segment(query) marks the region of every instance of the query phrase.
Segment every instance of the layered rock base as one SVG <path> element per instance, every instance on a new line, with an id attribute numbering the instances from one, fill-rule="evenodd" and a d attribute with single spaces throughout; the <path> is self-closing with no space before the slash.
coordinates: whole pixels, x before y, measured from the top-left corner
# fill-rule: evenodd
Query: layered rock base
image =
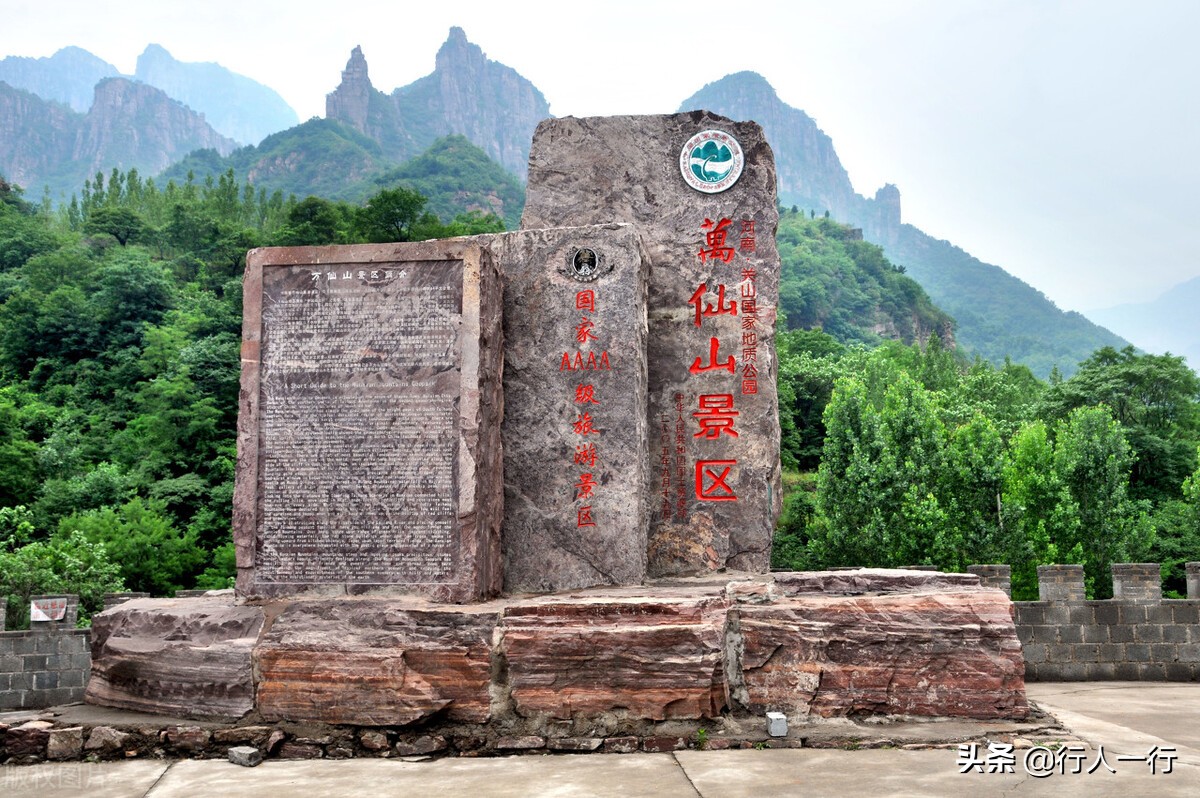
<path id="1" fill-rule="evenodd" d="M 1017 719 L 1025 717 L 1024 666 L 1008 596 L 968 575 L 886 570 L 861 570 L 692 579 L 635 588 L 597 589 L 456 606 L 410 597 L 291 599 L 256 606 L 235 604 L 232 595 L 190 599 L 136 599 L 95 616 L 93 636 L 93 674 L 85 699 L 92 704 L 255 726 L 272 723 L 357 727 L 442 741 L 466 738 L 525 740 L 546 748 L 624 736 L 644 738 L 665 724 L 750 719 L 778 710 L 799 724 L 810 718 L 900 716 Z"/>

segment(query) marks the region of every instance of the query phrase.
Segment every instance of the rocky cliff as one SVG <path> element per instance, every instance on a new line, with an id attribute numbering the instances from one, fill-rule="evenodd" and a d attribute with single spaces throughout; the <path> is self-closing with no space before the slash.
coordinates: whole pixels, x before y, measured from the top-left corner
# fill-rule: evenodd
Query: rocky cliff
<path id="1" fill-rule="evenodd" d="M 348 124 L 378 142 L 388 157 L 398 161 L 417 155 L 443 135 L 461 134 L 522 180 L 526 177 L 529 144 L 538 122 L 549 116 L 549 106 L 541 92 L 513 69 L 487 59 L 481 48 L 469 42 L 462 28 L 454 27 L 436 57 L 434 72 L 387 95 L 374 88 L 369 79 L 366 59 L 358 46 L 352 53 L 338 88 L 327 96 L 326 117 Z"/>
<path id="2" fill-rule="evenodd" d="M 90 108 L 96 83 L 105 78 L 119 76 L 119 70 L 114 66 L 83 49 L 74 46 L 61 49 L 50 57 L 38 58 L 10 56 L 0 60 L 0 80 L 15 88 L 30 92 L 41 98 L 61 103 L 80 113 L 85 113 Z"/>
<path id="3" fill-rule="evenodd" d="M 209 148 L 225 154 L 232 151 L 236 143 L 218 134 L 198 114 L 153 87 L 122 78 L 106 78 L 97 84 L 88 114 L 78 113 L 0 82 L 0 173 L 37 196 L 47 184 L 56 200 L 77 191 L 87 177 L 99 170 L 136 168 L 145 174 L 156 174 L 194 149 Z"/>

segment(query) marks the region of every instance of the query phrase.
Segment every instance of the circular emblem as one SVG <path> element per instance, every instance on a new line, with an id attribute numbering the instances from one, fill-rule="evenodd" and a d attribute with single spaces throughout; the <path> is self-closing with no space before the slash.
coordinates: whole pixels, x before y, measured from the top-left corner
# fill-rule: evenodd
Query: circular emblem
<path id="1" fill-rule="evenodd" d="M 744 165 L 744 154 L 738 141 L 730 134 L 717 130 L 706 130 L 697 133 L 687 140 L 680 153 L 680 169 L 683 177 L 689 186 L 704 193 L 719 193 L 731 187 L 741 175 Z"/>
<path id="2" fill-rule="evenodd" d="M 571 275 L 577 280 L 583 282 L 589 282 L 598 278 L 600 273 L 600 265 L 599 258 L 595 250 L 588 248 L 580 248 L 575 250 L 570 259 Z"/>

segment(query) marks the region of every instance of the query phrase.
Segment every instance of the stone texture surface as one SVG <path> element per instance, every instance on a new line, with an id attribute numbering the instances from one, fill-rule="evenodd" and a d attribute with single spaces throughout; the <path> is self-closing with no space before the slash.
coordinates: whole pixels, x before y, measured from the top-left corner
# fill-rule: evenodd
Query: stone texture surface
<path id="1" fill-rule="evenodd" d="M 540 714 L 555 718 L 580 718 L 624 710 L 631 717 L 651 719 L 696 719 L 716 716 L 727 703 L 722 646 L 727 602 L 720 597 L 665 591 L 652 596 L 597 595 L 570 599 L 543 599 L 513 606 L 506 610 L 502 625 L 503 652 L 508 665 L 512 699 L 518 713 L 527 716 Z"/>
<path id="2" fill-rule="evenodd" d="M 254 707 L 254 687 L 251 669 L 251 652 L 266 617 L 261 607 L 235 606 L 231 594 L 208 597 L 187 599 L 133 599 L 94 616 L 91 635 L 92 671 L 85 696 L 87 703 L 187 717 L 213 717 L 240 718 Z"/>
<path id="3" fill-rule="evenodd" d="M 85 751 L 101 754 L 110 754 L 120 751 L 128 744 L 134 740 L 133 735 L 107 726 L 99 726 L 92 729 L 83 747 Z"/>
<path id="4" fill-rule="evenodd" d="M 504 453 L 505 459 L 504 582 L 507 592 L 560 590 L 595 585 L 638 585 L 645 579 L 649 492 L 646 404 L 646 265 L 636 231 L 628 224 L 527 231 L 496 236 L 489 244 L 505 277 Z M 588 281 L 575 280 L 571 260 L 578 250 L 590 250 L 597 255 L 596 276 Z"/>
<path id="5" fill-rule="evenodd" d="M 5 735 L 4 740 L 8 756 L 13 758 L 29 756 L 40 756 L 44 754 L 53 724 L 49 722 L 35 720 L 26 722 L 8 729 Z"/>
<path id="6" fill-rule="evenodd" d="M 404 740 L 398 741 L 395 747 L 396 753 L 401 756 L 421 756 L 445 750 L 448 744 L 446 739 L 439 735 L 431 736 L 425 735 L 410 741 Z"/>
<path id="7" fill-rule="evenodd" d="M 46 749 L 46 759 L 54 761 L 62 761 L 76 759 L 80 756 L 83 746 L 83 727 L 77 726 L 67 728 L 53 729 L 49 732 Z"/>
<path id="8" fill-rule="evenodd" d="M 420 755 L 451 746 L 461 753 L 495 748 L 497 738 L 589 739 L 633 734 L 635 750 L 643 737 L 679 735 L 681 730 L 660 722 L 716 719 L 727 706 L 736 715 L 780 711 L 792 717 L 890 714 L 979 718 L 1020 718 L 1025 715 L 1024 664 L 1008 598 L 1002 591 L 981 587 L 975 575 L 861 569 L 813 574 L 709 575 L 646 587 L 592 588 L 546 596 L 508 598 L 455 607 L 412 596 L 285 600 L 260 608 L 230 606 L 228 595 L 177 600 L 134 600 L 97 616 L 99 685 L 95 702 L 180 715 L 189 696 L 210 715 L 218 704 L 234 718 L 254 695 L 262 722 L 282 724 L 289 734 L 260 725 L 210 738 L 205 724 L 169 727 L 159 742 L 181 751 L 247 742 L 273 753 L 284 741 L 338 756 L 359 746 L 382 754 L 390 743 L 386 733 L 372 737 L 331 726 L 414 727 L 393 748 L 401 756 Z M 1193 652 L 1200 643 L 1134 642 L 1152 631 L 1164 641 L 1172 624 L 1195 624 L 1197 601 L 1100 603 L 1129 614 L 1130 641 L 1124 650 Z M 1074 605 L 1031 603 L 1030 611 L 1053 612 L 1075 613 Z M 1096 606 L 1092 624 L 1117 623 Z M 112 746 L 96 731 L 87 746 Z"/>
<path id="9" fill-rule="evenodd" d="M 1024 664 L 1012 620 L 1012 605 L 1002 591 L 972 587 L 896 592 L 884 573 L 884 592 L 842 596 L 805 593 L 768 603 L 740 605 L 736 611 L 732 644 L 741 651 L 739 673 L 733 675 L 732 693 L 736 701 L 754 712 L 780 711 L 792 717 L 885 714 L 982 718 L 1022 718 L 1027 712 L 1023 680 Z M 858 579 L 870 579 L 870 572 L 859 572 Z"/>
<path id="10" fill-rule="evenodd" d="M 772 581 L 779 593 L 789 596 L 804 595 L 844 595 L 848 596 L 874 594 L 909 593 L 924 591 L 960 590 L 966 588 L 977 588 L 980 584 L 979 577 L 973 574 L 948 573 L 902 569 L 850 569 L 848 570 L 800 572 L 780 572 L 772 575 Z"/>
<path id="11" fill-rule="evenodd" d="M 700 111 L 665 116 L 550 119 L 540 123 L 531 148 L 528 189 L 521 229 L 619 222 L 636 224 L 650 261 L 648 366 L 653 518 L 649 533 L 648 572 L 653 576 L 733 569 L 767 571 L 773 527 L 780 508 L 779 428 L 776 389 L 777 368 L 773 334 L 779 285 L 779 261 L 773 238 L 777 220 L 774 157 L 758 125 Z M 737 137 L 746 164 L 738 182 L 721 193 L 703 194 L 686 185 L 680 173 L 680 152 L 690 136 L 713 128 Z"/>
<path id="12" fill-rule="evenodd" d="M 235 746 L 228 749 L 228 758 L 231 763 L 246 767 L 255 767 L 263 761 L 263 754 L 259 749 L 251 746 Z"/>
<path id="13" fill-rule="evenodd" d="M 336 600 L 292 602 L 274 621 L 255 653 L 258 676 L 258 708 L 265 719 L 395 727 L 420 721 L 440 712 L 451 721 L 485 722 L 490 715 L 491 649 L 498 613 L 477 606 L 458 609 L 422 607 L 417 600 Z"/>
<path id="14" fill-rule="evenodd" d="M 482 599 L 500 589 L 500 527 L 503 512 L 501 423 L 502 289 L 498 273 L 485 249 L 461 241 L 451 242 L 253 250 L 247 258 L 234 523 L 241 595 L 270 596 L 309 593 L 328 595 L 386 590 L 417 593 L 441 600 L 460 602 Z"/>

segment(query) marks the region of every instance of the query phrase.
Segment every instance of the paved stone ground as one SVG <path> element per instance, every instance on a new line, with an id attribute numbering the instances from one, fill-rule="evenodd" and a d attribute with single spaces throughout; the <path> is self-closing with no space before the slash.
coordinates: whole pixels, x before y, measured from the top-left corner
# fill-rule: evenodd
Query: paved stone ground
<path id="1" fill-rule="evenodd" d="M 251 770 L 220 761 L 133 761 L 92 764 L 74 763 L 0 768 L 0 796 L 88 796 L 96 798 L 176 798 L 220 795 L 318 798 L 367 794 L 389 796 L 464 794 L 477 798 L 587 798 L 609 796 L 624 798 L 727 798 L 783 796 L 1082 796 L 1200 796 L 1200 683 L 1105 683 L 1030 684 L 1029 697 L 1068 726 L 1075 738 L 1089 743 L 1083 769 L 1093 766 L 1101 746 L 1114 774 L 1099 766 L 1095 772 L 1035 778 L 1023 768 L 1023 750 L 1016 750 L 1014 773 L 959 773 L 959 752 L 953 749 L 785 750 L 687 751 L 665 754 L 527 756 L 486 759 L 443 759 L 426 762 L 366 759 L 339 761 L 271 761 Z M 1154 746 L 1176 749 L 1171 773 L 1152 773 L 1144 758 Z"/>

